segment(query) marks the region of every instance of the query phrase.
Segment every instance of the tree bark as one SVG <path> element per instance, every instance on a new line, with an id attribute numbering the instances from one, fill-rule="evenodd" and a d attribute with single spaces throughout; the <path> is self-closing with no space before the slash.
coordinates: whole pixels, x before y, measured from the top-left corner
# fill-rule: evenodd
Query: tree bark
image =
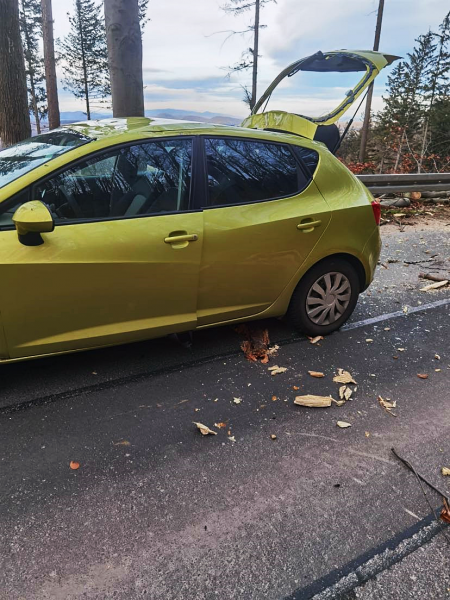
<path id="1" fill-rule="evenodd" d="M 370 116 L 373 91 L 373 81 L 369 88 L 366 103 L 363 126 L 361 132 L 361 141 L 359 157 L 359 162 L 364 162 L 368 137 L 370 122 Z M 384 6 L 384 0 L 379 0 L 379 4 L 375 34 L 373 50 L 378 52 L 379 46 Z"/>
<path id="2" fill-rule="evenodd" d="M 53 129 L 60 126 L 60 118 L 56 72 L 55 66 L 54 43 L 53 28 L 52 5 L 51 0 L 41 0 L 43 38 L 44 59 L 48 110 L 49 129 Z"/>
<path id="3" fill-rule="evenodd" d="M 144 105 L 142 66 L 142 42 L 139 21 L 139 13 L 138 0 L 104 0 L 105 20 L 107 38 L 108 60 L 110 75 L 113 112 L 114 117 L 138 117 L 145 116 Z"/>
<path id="4" fill-rule="evenodd" d="M 21 40 L 19 24 L 19 12 L 17 0 L 0 0 L 0 107 L 0 136 L 2 144 L 6 146 L 16 143 L 30 136 L 31 131 L 23 50 Z"/>
<path id="5" fill-rule="evenodd" d="M 253 57 L 252 80 L 252 91 L 250 103 L 250 109 L 253 110 L 257 100 L 257 87 L 258 65 L 259 40 L 260 18 L 260 0 L 255 0 L 255 11 L 254 34 Z"/>

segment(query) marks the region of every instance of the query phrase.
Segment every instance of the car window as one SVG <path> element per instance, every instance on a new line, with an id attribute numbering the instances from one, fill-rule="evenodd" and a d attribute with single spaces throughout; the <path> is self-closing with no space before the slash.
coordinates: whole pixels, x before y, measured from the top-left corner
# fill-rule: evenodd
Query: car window
<path id="1" fill-rule="evenodd" d="M 187 210 L 189 206 L 189 198 L 191 179 L 192 157 L 192 139 L 182 139 L 180 140 L 167 140 L 132 146 L 121 151 L 117 163 L 114 190 L 112 194 L 110 212 L 111 216 L 133 216 L 143 214 L 154 214 Z"/>
<path id="2" fill-rule="evenodd" d="M 131 146 L 88 159 L 34 186 L 29 197 L 25 194 L 13 205 L 6 203 L 3 212 L 0 207 L 0 226 L 12 225 L 12 216 L 20 204 L 29 199 L 41 200 L 49 206 L 56 223 L 89 219 L 101 219 L 115 217 L 130 217 L 185 210 L 189 207 L 192 154 L 192 139 L 157 141 Z"/>
<path id="3" fill-rule="evenodd" d="M 84 161 L 41 183 L 34 186 L 31 196 L 33 200 L 41 200 L 47 204 L 54 217 L 56 222 L 85 219 L 104 218 L 110 216 L 110 201 L 112 193 L 115 168 L 118 159 L 119 151 L 108 156 L 102 155 Z"/>
<path id="4" fill-rule="evenodd" d="M 228 138 L 212 138 L 205 140 L 207 166 L 209 206 L 219 206 L 246 203 L 272 199 L 297 194 L 307 183 L 307 178 L 301 171 L 288 145 Z"/>
<path id="5" fill-rule="evenodd" d="M 291 146 L 297 156 L 310 174 L 313 176 L 318 164 L 319 158 L 319 154 L 314 150 L 308 148 L 297 146 Z"/>

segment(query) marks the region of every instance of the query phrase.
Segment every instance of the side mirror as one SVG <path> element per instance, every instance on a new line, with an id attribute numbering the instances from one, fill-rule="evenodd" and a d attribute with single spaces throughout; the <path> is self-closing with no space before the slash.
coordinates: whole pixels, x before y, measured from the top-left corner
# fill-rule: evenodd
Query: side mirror
<path id="1" fill-rule="evenodd" d="M 24 203 L 17 209 L 12 218 L 18 234 L 19 241 L 23 244 L 29 246 L 36 246 L 45 243 L 40 234 L 53 231 L 54 227 L 54 221 L 51 213 L 47 206 L 41 201 L 35 200 Z"/>

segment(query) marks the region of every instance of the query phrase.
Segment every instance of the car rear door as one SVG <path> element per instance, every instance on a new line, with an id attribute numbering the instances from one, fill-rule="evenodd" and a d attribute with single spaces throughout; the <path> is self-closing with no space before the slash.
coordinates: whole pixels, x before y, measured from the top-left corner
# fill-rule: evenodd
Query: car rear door
<path id="1" fill-rule="evenodd" d="M 196 322 L 197 289 L 203 232 L 202 213 L 189 210 L 193 163 L 192 138 L 165 139 L 136 144 L 80 162 L 34 185 L 27 199 L 41 199 L 50 206 L 56 225 L 53 232 L 42 235 L 44 243 L 36 247 L 21 244 L 15 231 L 3 221 L 0 233 L 0 305 L 10 356 L 14 358 L 119 343 L 152 337 L 179 330 L 195 328 Z"/>
<path id="2" fill-rule="evenodd" d="M 208 185 L 207 198 L 204 213 L 204 236 L 200 274 L 198 308 L 198 325 L 205 325 L 260 313 L 271 305 L 296 273 L 325 232 L 331 217 L 330 209 L 312 179 L 312 172 L 317 165 L 318 155 L 314 150 L 298 147 L 298 155 L 303 155 L 309 166 L 300 164 L 290 145 L 235 137 L 212 137 L 204 140 Z"/>

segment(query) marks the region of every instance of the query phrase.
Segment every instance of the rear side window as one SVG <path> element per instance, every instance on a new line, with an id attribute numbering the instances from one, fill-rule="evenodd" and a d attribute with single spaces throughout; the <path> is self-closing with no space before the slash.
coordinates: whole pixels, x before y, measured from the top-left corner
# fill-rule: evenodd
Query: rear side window
<path id="1" fill-rule="evenodd" d="M 283 197 L 297 194 L 307 185 L 308 179 L 299 167 L 297 162 L 288 145 L 228 138 L 213 138 L 205 140 L 205 146 L 207 165 L 208 187 L 208 206 L 220 206 L 255 202 Z"/>
<path id="2" fill-rule="evenodd" d="M 307 170 L 310 175 L 313 176 L 318 164 L 319 158 L 318 153 L 314 150 L 308 148 L 297 146 L 291 146 L 295 153 Z"/>

